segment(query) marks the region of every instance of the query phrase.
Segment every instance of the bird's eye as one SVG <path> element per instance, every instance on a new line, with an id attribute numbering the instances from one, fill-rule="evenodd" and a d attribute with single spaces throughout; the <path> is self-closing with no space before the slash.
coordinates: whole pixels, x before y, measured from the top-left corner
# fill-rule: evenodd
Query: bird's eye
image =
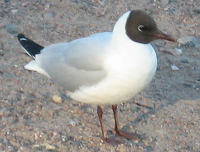
<path id="1" fill-rule="evenodd" d="M 147 27 L 143 25 L 139 25 L 138 27 L 138 31 L 143 32 L 147 31 L 149 29 Z"/>

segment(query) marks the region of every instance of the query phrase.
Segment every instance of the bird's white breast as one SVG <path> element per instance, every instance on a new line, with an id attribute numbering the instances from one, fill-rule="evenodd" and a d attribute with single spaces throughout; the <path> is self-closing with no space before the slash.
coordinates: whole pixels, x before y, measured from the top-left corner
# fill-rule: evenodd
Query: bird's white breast
<path id="1" fill-rule="evenodd" d="M 121 48 L 117 44 L 116 46 L 112 45 L 108 48 L 109 52 L 105 60 L 104 65 L 108 73 L 107 77 L 95 85 L 91 86 L 83 86 L 78 90 L 73 93 L 70 93 L 70 96 L 75 100 L 86 103 L 95 104 L 115 104 L 128 101 L 132 98 L 149 84 L 153 77 L 155 73 L 157 66 L 157 58 L 154 50 L 150 44 L 142 44 L 131 42 L 130 44 L 126 44 Z"/>

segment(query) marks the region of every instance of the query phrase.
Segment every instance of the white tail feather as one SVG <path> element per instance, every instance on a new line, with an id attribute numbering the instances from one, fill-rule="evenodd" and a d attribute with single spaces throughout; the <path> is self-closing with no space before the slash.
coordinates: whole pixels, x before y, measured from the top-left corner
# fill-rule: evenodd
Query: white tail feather
<path id="1" fill-rule="evenodd" d="M 23 67 L 26 68 L 24 69 L 35 71 L 46 76 L 50 78 L 50 77 L 44 70 L 40 68 L 35 60 L 31 61 Z"/>

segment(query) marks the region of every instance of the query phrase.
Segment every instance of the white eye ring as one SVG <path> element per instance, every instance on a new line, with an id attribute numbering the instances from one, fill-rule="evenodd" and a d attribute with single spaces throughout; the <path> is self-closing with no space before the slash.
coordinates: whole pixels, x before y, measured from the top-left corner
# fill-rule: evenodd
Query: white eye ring
<path id="1" fill-rule="evenodd" d="M 143 32 L 142 28 L 146 27 L 143 25 L 139 25 L 138 27 L 138 31 Z"/>

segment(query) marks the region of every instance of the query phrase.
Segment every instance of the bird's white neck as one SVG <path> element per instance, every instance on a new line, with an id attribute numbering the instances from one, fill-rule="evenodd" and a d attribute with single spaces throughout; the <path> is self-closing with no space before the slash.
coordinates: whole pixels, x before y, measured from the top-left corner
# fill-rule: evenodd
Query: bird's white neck
<path id="1" fill-rule="evenodd" d="M 112 40 L 116 42 L 121 41 L 123 39 L 129 39 L 127 35 L 126 34 L 125 26 L 126 24 L 127 19 L 130 13 L 130 12 L 131 11 L 127 12 L 119 18 L 114 27 L 113 31 L 113 35 Z"/>

